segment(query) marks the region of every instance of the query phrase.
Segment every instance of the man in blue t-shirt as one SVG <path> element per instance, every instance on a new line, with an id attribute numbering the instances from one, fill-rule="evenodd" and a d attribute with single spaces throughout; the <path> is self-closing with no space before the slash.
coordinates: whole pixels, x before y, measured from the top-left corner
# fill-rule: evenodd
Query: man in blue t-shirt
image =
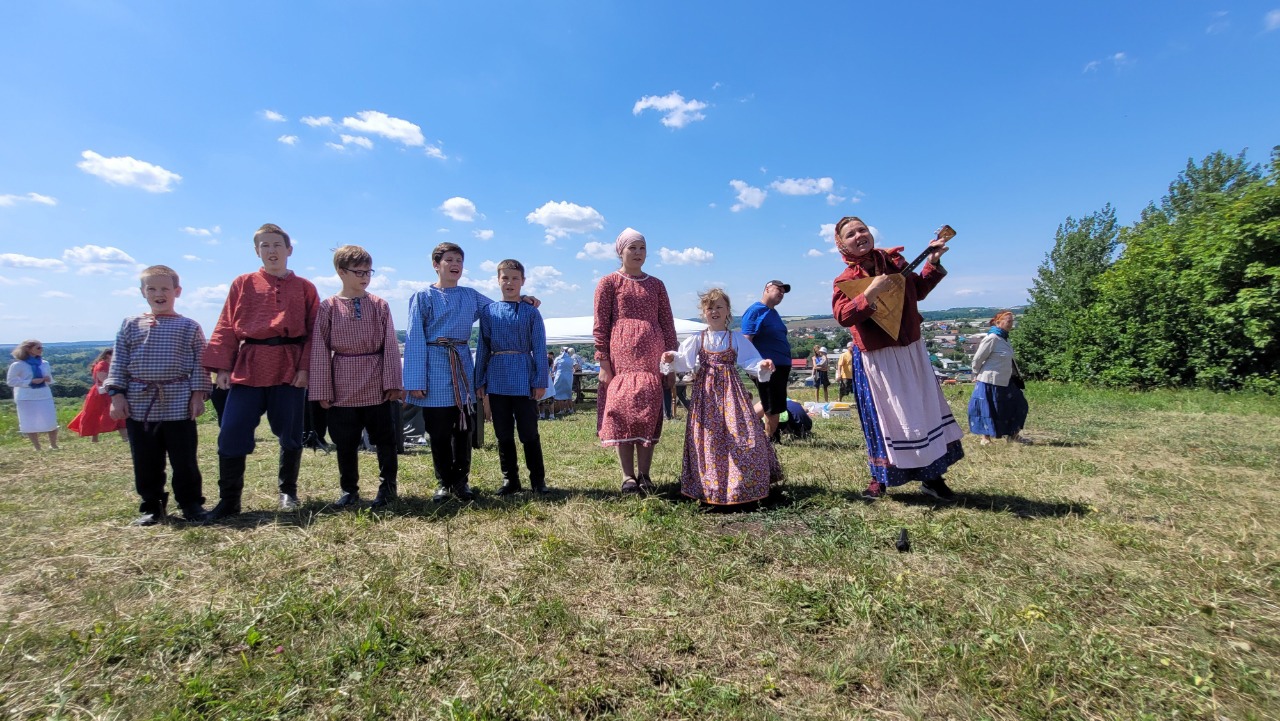
<path id="1" fill-rule="evenodd" d="M 742 333 L 750 340 L 762 357 L 773 361 L 775 369 L 768 383 L 756 381 L 760 399 L 759 406 L 764 415 L 766 435 L 772 438 L 779 425 L 779 414 L 786 410 L 786 398 L 792 363 L 791 348 L 787 338 L 787 327 L 775 309 L 792 287 L 779 280 L 770 280 L 765 286 L 761 301 L 753 304 L 747 308 L 742 317 Z"/>

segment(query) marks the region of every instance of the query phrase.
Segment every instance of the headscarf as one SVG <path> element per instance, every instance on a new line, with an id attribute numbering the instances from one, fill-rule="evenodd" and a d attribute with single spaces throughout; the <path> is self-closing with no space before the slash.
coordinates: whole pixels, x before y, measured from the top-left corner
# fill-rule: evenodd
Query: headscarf
<path id="1" fill-rule="evenodd" d="M 871 250 L 861 256 L 855 256 L 840 243 L 840 232 L 847 223 L 855 221 L 866 225 L 866 223 L 856 216 L 847 216 L 837 223 L 834 235 L 834 240 L 838 252 L 847 266 L 860 268 L 866 276 L 873 276 L 887 273 L 891 268 L 896 269 L 896 263 L 892 256 L 901 255 L 904 245 L 885 249 L 877 248 L 874 244 L 877 239 L 873 236 L 873 246 Z"/>
<path id="2" fill-rule="evenodd" d="M 637 240 L 644 241 L 645 237 L 638 231 L 632 228 L 627 227 L 618 235 L 615 241 L 615 249 L 618 256 L 621 257 L 627 246 Z"/>

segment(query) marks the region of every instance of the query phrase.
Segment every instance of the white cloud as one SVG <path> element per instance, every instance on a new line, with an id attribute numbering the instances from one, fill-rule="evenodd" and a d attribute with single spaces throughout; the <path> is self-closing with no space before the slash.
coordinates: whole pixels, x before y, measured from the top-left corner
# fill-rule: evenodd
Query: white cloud
<path id="1" fill-rule="evenodd" d="M 659 249 L 659 254 L 664 265 L 700 265 L 714 260 L 714 254 L 695 246 L 681 250 L 675 250 L 664 247 Z"/>
<path id="2" fill-rule="evenodd" d="M 78 168 L 85 172 L 98 177 L 112 184 L 138 187 L 149 192 L 159 193 L 172 191 L 171 185 L 181 181 L 182 177 L 178 174 L 156 165 L 127 156 L 107 158 L 91 150 L 87 150 L 82 153 L 83 160 L 76 164 Z"/>
<path id="3" fill-rule="evenodd" d="M 1097 60 L 1094 60 L 1087 62 L 1082 71 L 1084 73 L 1094 72 L 1101 66 L 1101 62 Z"/>
<path id="4" fill-rule="evenodd" d="M 389 266 L 380 266 L 378 269 L 379 274 L 383 274 L 394 273 L 396 272 L 396 268 Z"/>
<path id="5" fill-rule="evenodd" d="M 1117 52 L 1109 58 L 1115 65 L 1119 66 L 1124 65 L 1130 62 L 1125 52 Z"/>
<path id="6" fill-rule="evenodd" d="M 62 260 L 48 258 L 39 258 L 13 253 L 2 253 L 0 257 L 0 267 L 21 268 L 31 268 L 62 271 L 67 267 Z"/>
<path id="7" fill-rule="evenodd" d="M 40 293 L 40 296 L 44 298 L 53 298 L 68 299 L 75 298 L 71 294 L 57 290 L 51 290 Z"/>
<path id="8" fill-rule="evenodd" d="M 426 145 L 424 151 L 427 156 L 446 161 L 447 157 L 439 146 L 433 145 Z"/>
<path id="9" fill-rule="evenodd" d="M 330 127 L 334 124 L 332 118 L 328 116 L 322 116 L 318 117 L 312 116 L 305 116 L 300 119 L 302 123 L 311 127 Z"/>
<path id="10" fill-rule="evenodd" d="M 819 237 L 828 242 L 834 242 L 835 223 L 827 223 L 825 224 L 821 224 L 819 232 Z"/>
<path id="11" fill-rule="evenodd" d="M 571 292 L 579 289 L 579 285 L 569 283 L 561 279 L 563 274 L 555 267 L 547 265 L 548 266 L 536 266 L 529 268 L 523 290 L 524 294 L 553 294 L 557 292 Z"/>
<path id="12" fill-rule="evenodd" d="M 1230 25 L 1229 15 L 1228 11 L 1220 11 L 1213 13 L 1213 19 L 1206 28 L 1206 34 L 1218 34 L 1224 32 L 1229 29 Z"/>
<path id="13" fill-rule="evenodd" d="M 437 209 L 450 218 L 457 221 L 466 222 L 473 222 L 479 214 L 475 205 L 471 200 L 463 197 L 452 197 L 443 202 Z"/>
<path id="14" fill-rule="evenodd" d="M 204 259 L 198 256 L 191 254 L 185 254 L 181 257 L 185 260 L 192 262 L 204 262 Z"/>
<path id="15" fill-rule="evenodd" d="M 56 206 L 58 201 L 52 197 L 33 192 L 29 192 L 24 195 L 11 195 L 13 194 L 0 195 L 0 207 L 11 207 L 19 203 L 34 203 L 49 206 Z"/>
<path id="16" fill-rule="evenodd" d="M 229 290 L 229 284 L 220 284 L 213 286 L 206 286 L 197 288 L 194 293 L 189 295 L 184 293 L 183 301 L 190 304 L 200 306 L 220 306 L 224 304 Z"/>
<path id="17" fill-rule="evenodd" d="M 329 141 L 325 143 L 325 146 L 331 149 L 338 151 L 346 151 L 347 147 L 341 144 Z"/>
<path id="18" fill-rule="evenodd" d="M 369 138 L 361 136 L 355 136 L 344 134 L 340 134 L 340 139 L 344 145 L 355 145 L 367 149 L 372 149 L 373 145 L 372 141 Z"/>
<path id="19" fill-rule="evenodd" d="M 834 180 L 829 177 L 815 178 L 786 179 L 772 182 L 769 186 L 781 194 L 794 196 L 811 195 L 831 192 L 834 187 Z"/>
<path id="20" fill-rule="evenodd" d="M 495 272 L 497 269 L 497 262 L 487 259 L 482 261 L 479 266 L 480 270 L 487 272 Z"/>
<path id="21" fill-rule="evenodd" d="M 810 257 L 815 258 L 822 257 L 825 255 L 822 251 L 815 249 L 809 249 L 806 254 L 806 257 Z"/>
<path id="22" fill-rule="evenodd" d="M 298 136 L 294 135 L 282 135 L 277 138 L 278 142 L 291 146 L 296 144 L 299 140 Z"/>
<path id="23" fill-rule="evenodd" d="M 473 236 L 480 240 L 485 241 L 491 240 L 494 236 L 495 232 L 491 229 L 479 229 L 472 232 Z"/>
<path id="24" fill-rule="evenodd" d="M 490 295 L 500 295 L 500 290 L 497 278 L 492 276 L 486 276 L 479 278 L 470 276 L 466 270 L 459 281 L 460 285 L 468 286 Z M 526 295 L 528 291 L 524 291 Z"/>
<path id="25" fill-rule="evenodd" d="M 1264 31 L 1268 32 L 1280 29 L 1280 9 L 1268 11 L 1264 17 Z"/>
<path id="26" fill-rule="evenodd" d="M 416 147 L 424 145 L 425 139 L 419 126 L 403 119 L 392 117 L 384 113 L 376 111 L 362 111 L 357 113 L 355 117 L 345 117 L 342 121 L 342 126 L 364 133 L 378 135 L 403 144 L 407 146 Z"/>
<path id="27" fill-rule="evenodd" d="M 706 119 L 700 111 L 708 107 L 706 103 L 692 99 L 686 101 L 679 92 L 674 91 L 665 96 L 644 96 L 633 105 L 633 115 L 637 115 L 646 110 L 650 109 L 665 113 L 661 121 L 664 126 L 679 129 L 692 122 Z"/>
<path id="28" fill-rule="evenodd" d="M 595 241 L 590 241 L 585 243 L 582 250 L 577 253 L 576 258 L 581 259 L 610 260 L 616 260 L 618 257 L 614 246 Z"/>
<path id="29" fill-rule="evenodd" d="M 987 295 L 991 292 L 987 290 L 971 289 L 959 289 L 953 292 L 953 296 L 962 297 Z"/>
<path id="30" fill-rule="evenodd" d="M 137 297 L 140 293 L 140 289 L 136 286 L 117 289 L 110 292 L 111 296 L 124 297 Z"/>
<path id="31" fill-rule="evenodd" d="M 0 275 L 0 285 L 11 286 L 25 286 L 38 285 L 39 281 L 33 278 L 27 277 L 9 278 Z"/>
<path id="32" fill-rule="evenodd" d="M 732 212 L 738 212 L 746 208 L 759 208 L 762 204 L 767 196 L 767 191 L 762 189 L 751 186 L 744 181 L 735 179 L 728 182 L 737 192 L 737 201 L 739 202 L 730 207 Z"/>
<path id="33" fill-rule="evenodd" d="M 582 206 L 565 201 L 549 201 L 526 216 L 527 223 L 542 225 L 545 230 L 546 243 L 553 243 L 556 239 L 566 237 L 571 234 L 580 234 L 604 228 L 605 218 L 591 206 Z"/>
<path id="34" fill-rule="evenodd" d="M 187 226 L 178 229 L 182 232 L 197 237 L 205 238 L 209 244 L 217 244 L 217 240 L 211 237 L 220 233 L 220 226 L 216 225 L 210 229 Z"/>
<path id="35" fill-rule="evenodd" d="M 439 228 L 435 231 L 438 233 L 449 233 L 451 229 L 447 228 L 445 228 L 441 227 L 443 228 Z"/>
<path id="36" fill-rule="evenodd" d="M 826 198 L 828 205 L 835 206 L 847 199 L 848 198 L 833 193 L 829 193 Z M 854 202 L 859 202 L 859 199 L 854 198 Z"/>
<path id="37" fill-rule="evenodd" d="M 266 120 L 274 122 L 284 122 L 288 119 L 283 115 L 273 110 L 262 110 L 262 115 Z"/>
<path id="38" fill-rule="evenodd" d="M 63 252 L 63 260 L 69 264 L 78 266 L 77 275 L 100 275 L 127 272 L 136 269 L 139 265 L 136 260 L 119 248 L 89 244 L 68 249 Z"/>

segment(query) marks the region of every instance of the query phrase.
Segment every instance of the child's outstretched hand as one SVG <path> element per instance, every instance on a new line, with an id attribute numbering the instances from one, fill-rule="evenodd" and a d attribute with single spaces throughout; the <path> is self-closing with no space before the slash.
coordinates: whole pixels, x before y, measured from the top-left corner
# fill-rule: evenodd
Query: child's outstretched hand
<path id="1" fill-rule="evenodd" d="M 674 362 L 676 355 L 675 351 L 665 351 L 662 356 L 661 362 L 666 364 L 670 364 Z"/>
<path id="2" fill-rule="evenodd" d="M 775 369 L 774 362 L 770 359 L 764 359 L 760 365 L 760 369 L 772 373 Z"/>
<path id="3" fill-rule="evenodd" d="M 129 414 L 129 410 L 127 400 L 125 396 L 119 394 L 111 397 L 109 415 L 112 420 L 124 420 L 128 418 Z"/>

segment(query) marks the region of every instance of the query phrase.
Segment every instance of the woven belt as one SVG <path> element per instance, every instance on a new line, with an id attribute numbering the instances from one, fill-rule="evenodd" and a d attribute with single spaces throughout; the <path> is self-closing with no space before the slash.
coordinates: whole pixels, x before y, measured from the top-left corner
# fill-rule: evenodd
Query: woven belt
<path id="1" fill-rule="evenodd" d="M 524 351 L 514 350 L 500 350 L 496 351 L 491 351 L 491 355 L 517 355 L 528 354 Z"/>
<path id="2" fill-rule="evenodd" d="M 448 351 L 455 404 L 459 411 L 459 430 L 468 430 L 467 416 L 469 411 L 473 410 L 473 405 L 469 393 L 465 399 L 461 393 L 467 381 L 462 360 L 458 350 L 459 346 L 467 349 L 470 339 L 460 339 L 438 338 L 434 341 L 429 341 L 427 345 L 442 347 Z"/>
<path id="3" fill-rule="evenodd" d="M 143 421 L 144 425 L 149 423 L 149 417 L 156 402 L 163 400 L 165 386 L 186 382 L 191 379 L 186 376 L 159 381 L 143 381 L 134 379 L 130 382 L 144 385 L 143 392 L 150 392 L 153 394 L 143 414 Z"/>

